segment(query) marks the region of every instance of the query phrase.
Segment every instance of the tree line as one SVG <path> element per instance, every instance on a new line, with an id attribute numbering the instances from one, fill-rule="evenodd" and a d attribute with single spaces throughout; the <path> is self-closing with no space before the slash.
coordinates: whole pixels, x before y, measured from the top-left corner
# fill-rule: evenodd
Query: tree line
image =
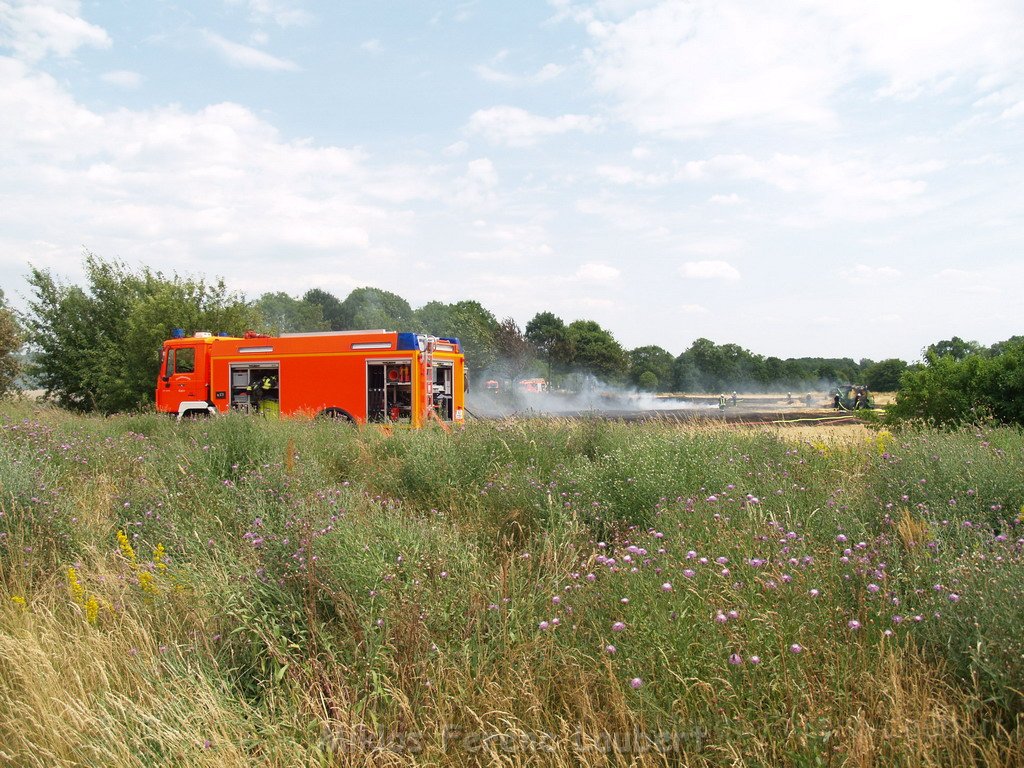
<path id="1" fill-rule="evenodd" d="M 68 284 L 44 269 L 30 268 L 28 310 L 18 317 L 0 300 L 0 393 L 10 390 L 18 375 L 18 352 L 26 343 L 29 361 L 23 370 L 54 402 L 73 410 L 109 413 L 143 407 L 152 402 L 157 351 L 175 327 L 240 335 L 247 330 L 269 333 L 370 329 L 409 330 L 460 339 L 473 372 L 513 380 L 527 376 L 543 376 L 557 383 L 582 374 L 592 376 L 606 384 L 653 392 L 795 391 L 845 383 L 863 384 L 875 391 L 906 390 L 909 381 L 918 389 L 933 385 L 935 376 L 987 377 L 995 388 L 1014 376 L 1003 368 L 1020 352 L 1020 336 L 989 348 L 954 337 L 927 347 L 923 364 L 912 366 L 900 359 L 792 358 L 765 357 L 731 343 L 720 344 L 700 337 L 678 355 L 653 344 L 626 350 L 610 331 L 591 319 L 565 322 L 549 310 L 538 312 L 522 329 L 513 318 L 500 319 L 477 301 L 429 302 L 417 308 L 395 293 L 372 287 L 356 288 L 343 299 L 316 287 L 297 298 L 282 292 L 266 293 L 252 301 L 226 287 L 224 281 L 166 274 L 144 267 L 137 270 L 87 252 L 84 259 L 85 285 Z M 909 414 L 925 400 L 909 393 L 902 401 Z M 978 387 L 959 383 L 957 396 L 974 397 Z"/>

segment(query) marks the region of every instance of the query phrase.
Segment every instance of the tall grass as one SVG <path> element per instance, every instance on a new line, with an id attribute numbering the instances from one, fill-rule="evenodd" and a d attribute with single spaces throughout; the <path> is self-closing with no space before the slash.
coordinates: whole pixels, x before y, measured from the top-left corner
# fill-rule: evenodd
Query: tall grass
<path id="1" fill-rule="evenodd" d="M 571 421 L 476 423 L 461 431 L 384 432 L 311 422 L 232 417 L 178 424 L 148 414 L 100 419 L 8 404 L 0 427 L 0 758 L 22 765 L 414 765 L 1013 765 L 1022 763 L 1022 530 L 1024 440 L 1017 430 L 908 431 L 851 444 L 744 431 Z"/>

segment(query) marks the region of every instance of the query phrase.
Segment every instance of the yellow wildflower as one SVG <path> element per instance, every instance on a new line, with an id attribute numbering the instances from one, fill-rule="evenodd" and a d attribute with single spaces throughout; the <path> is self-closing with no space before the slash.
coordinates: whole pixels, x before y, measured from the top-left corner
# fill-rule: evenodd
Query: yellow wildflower
<path id="1" fill-rule="evenodd" d="M 67 579 L 69 592 L 71 597 L 74 602 L 80 605 L 84 605 L 85 601 L 85 596 L 84 589 L 78 579 L 77 570 L 73 567 L 68 567 L 67 572 Z"/>
<path id="2" fill-rule="evenodd" d="M 13 595 L 15 596 L 11 596 L 11 601 L 15 604 L 22 608 L 26 608 L 26 599 L 21 596 Z"/>
<path id="3" fill-rule="evenodd" d="M 886 453 L 895 441 L 894 437 L 890 431 L 884 429 L 879 431 L 875 437 L 874 442 L 879 455 Z"/>
<path id="4" fill-rule="evenodd" d="M 95 596 L 90 596 L 85 604 L 85 613 L 88 624 L 95 624 L 98 617 L 99 603 Z"/>
<path id="5" fill-rule="evenodd" d="M 153 562 L 157 569 L 164 572 L 167 568 L 166 557 L 166 552 L 162 543 L 158 543 L 155 548 L 153 554 Z"/>
<path id="6" fill-rule="evenodd" d="M 147 595 L 154 595 L 158 593 L 153 574 L 148 571 L 140 571 L 138 578 L 141 589 Z"/>
<path id="7" fill-rule="evenodd" d="M 134 566 L 137 561 L 135 552 L 127 536 L 123 530 L 118 530 L 117 537 L 120 550 L 124 557 Z"/>

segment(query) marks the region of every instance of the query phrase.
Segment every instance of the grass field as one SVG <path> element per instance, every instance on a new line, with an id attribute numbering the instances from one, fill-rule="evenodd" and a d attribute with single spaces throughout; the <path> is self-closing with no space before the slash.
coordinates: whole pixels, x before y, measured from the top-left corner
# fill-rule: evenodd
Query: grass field
<path id="1" fill-rule="evenodd" d="M 1016 429 L 983 426 L 952 431 L 776 430 L 558 420 L 470 424 L 464 431 L 383 432 L 322 423 L 229 417 L 178 424 L 153 414 L 87 419 L 24 403 L 0 406 L 0 759 L 18 766 L 481 765 L 1014 766 L 1024 764 L 1024 525 L 1024 435 Z"/>

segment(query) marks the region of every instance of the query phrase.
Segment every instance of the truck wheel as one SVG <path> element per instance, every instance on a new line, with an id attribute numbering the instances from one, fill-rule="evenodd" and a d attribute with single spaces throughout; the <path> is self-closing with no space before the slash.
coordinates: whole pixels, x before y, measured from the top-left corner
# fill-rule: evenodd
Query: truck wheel
<path id="1" fill-rule="evenodd" d="M 355 419 L 346 411 L 341 408 L 327 408 L 318 415 L 319 418 L 342 422 L 355 425 Z"/>

